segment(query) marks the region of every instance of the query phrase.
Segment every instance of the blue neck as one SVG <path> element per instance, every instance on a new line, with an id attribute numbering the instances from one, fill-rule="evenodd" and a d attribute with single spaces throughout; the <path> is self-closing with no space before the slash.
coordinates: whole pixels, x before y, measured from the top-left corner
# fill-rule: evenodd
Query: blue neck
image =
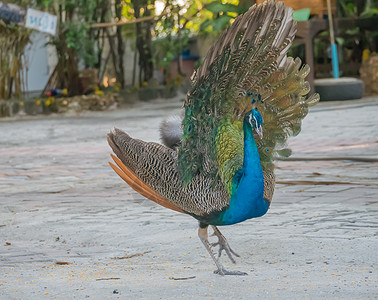
<path id="1" fill-rule="evenodd" d="M 245 174 L 261 175 L 262 178 L 262 170 L 261 166 L 260 159 L 257 147 L 253 134 L 251 126 L 245 121 L 243 122 L 244 142 L 244 158 L 242 171 Z"/>
<path id="2" fill-rule="evenodd" d="M 248 219 L 258 217 L 264 215 L 269 208 L 269 204 L 263 198 L 264 186 L 264 182 L 260 159 L 257 147 L 250 124 L 245 120 L 243 124 L 244 140 L 244 158 L 243 167 L 234 175 L 233 182 L 232 194 L 229 207 L 221 217 L 221 224 L 217 225 L 228 225 L 238 223 Z"/>

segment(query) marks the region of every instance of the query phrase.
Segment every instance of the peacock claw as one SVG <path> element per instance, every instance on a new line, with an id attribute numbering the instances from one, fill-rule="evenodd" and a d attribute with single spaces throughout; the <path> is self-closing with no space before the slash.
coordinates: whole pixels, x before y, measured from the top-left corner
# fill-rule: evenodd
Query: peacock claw
<path id="1" fill-rule="evenodd" d="M 248 275 L 248 273 L 239 271 L 229 271 L 223 268 L 217 270 L 216 271 L 215 269 L 214 274 L 222 275 L 220 276 L 231 275 L 244 276 Z"/>
<path id="2" fill-rule="evenodd" d="M 236 256 L 236 257 L 240 257 L 238 254 L 231 249 L 227 242 L 226 243 L 222 242 L 215 242 L 217 243 L 212 243 L 211 246 L 214 247 L 218 245 L 219 245 L 218 254 L 218 258 L 220 258 L 223 250 L 224 250 L 231 261 L 231 262 L 235 264 L 236 262 L 234 258 L 233 259 L 232 254 Z"/>
<path id="3" fill-rule="evenodd" d="M 214 231 L 213 235 L 217 236 L 218 238 L 218 242 L 212 243 L 211 246 L 214 247 L 218 245 L 219 245 L 218 254 L 218 258 L 221 257 L 222 251 L 224 250 L 231 261 L 231 262 L 235 264 L 236 262 L 232 255 L 236 255 L 234 256 L 239 257 L 241 256 L 234 251 L 233 251 L 229 245 L 226 239 L 219 230 L 216 226 L 212 226 L 212 227 Z"/>
<path id="4" fill-rule="evenodd" d="M 219 257 L 221 254 L 222 250 L 226 250 L 225 251 L 232 262 L 235 263 L 235 261 L 232 256 L 233 254 L 239 257 L 239 255 L 234 252 L 229 246 L 226 239 L 224 237 L 216 226 L 212 226 L 214 231 L 214 235 L 218 236 L 218 242 L 211 244 L 209 243 L 207 229 L 208 231 L 208 226 L 204 227 L 199 226 L 198 235 L 200 239 L 216 265 L 218 269 L 214 273 L 224 276 L 225 275 L 248 275 L 247 273 L 238 271 L 230 271 L 226 270 L 220 262 L 215 256 L 211 248 L 219 244 Z"/>

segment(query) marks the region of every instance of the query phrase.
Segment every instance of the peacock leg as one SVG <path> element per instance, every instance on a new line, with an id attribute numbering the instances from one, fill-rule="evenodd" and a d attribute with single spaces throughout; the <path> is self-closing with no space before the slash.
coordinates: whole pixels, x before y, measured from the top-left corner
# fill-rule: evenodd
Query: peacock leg
<path id="1" fill-rule="evenodd" d="M 224 250 L 231 261 L 231 262 L 235 264 L 236 262 L 234 259 L 232 255 L 234 255 L 237 257 L 241 257 L 236 252 L 232 250 L 228 243 L 226 239 L 220 231 L 216 226 L 212 225 L 212 227 L 214 231 L 213 235 L 214 235 L 218 238 L 218 242 L 212 243 L 211 246 L 213 247 L 219 245 L 218 256 L 218 258 L 221 257 L 222 251 Z"/>
<path id="2" fill-rule="evenodd" d="M 215 256 L 211 248 L 212 247 L 208 240 L 208 226 L 204 227 L 199 226 L 198 235 L 200 239 L 209 253 L 215 263 L 217 267 L 217 270 L 213 272 L 220 275 L 247 275 L 247 273 L 238 271 L 230 271 L 226 270 L 223 266 Z"/>

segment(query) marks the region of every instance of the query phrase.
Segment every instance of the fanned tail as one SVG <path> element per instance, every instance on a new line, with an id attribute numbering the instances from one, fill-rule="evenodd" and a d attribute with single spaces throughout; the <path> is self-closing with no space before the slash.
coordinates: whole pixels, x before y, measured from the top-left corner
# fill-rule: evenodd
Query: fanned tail
<path id="1" fill-rule="evenodd" d="M 235 171 L 241 168 L 241 162 L 240 157 L 243 150 L 243 139 L 242 134 L 236 137 L 235 132 L 242 132 L 241 123 L 246 112 L 251 109 L 249 93 L 261 93 L 270 84 L 279 84 L 274 80 L 269 80 L 286 61 L 286 54 L 294 38 L 296 31 L 296 23 L 292 18 L 292 9 L 284 6 L 284 3 L 267 0 L 261 4 L 252 6 L 244 15 L 238 17 L 227 31 L 223 33 L 219 39 L 209 51 L 202 65 L 193 77 L 193 86 L 189 92 L 185 105 L 185 117 L 183 121 L 183 133 L 182 144 L 179 150 L 179 171 L 184 181 L 189 183 L 196 174 L 202 173 L 213 179 L 215 185 L 221 177 L 223 184 L 229 186 Z M 287 85 L 293 84 L 292 79 L 287 79 Z M 271 88 L 271 94 L 279 89 Z M 264 98 L 269 97 L 268 93 L 264 93 Z M 226 142 L 234 138 L 232 144 Z M 263 126 L 264 134 L 268 129 Z M 299 83 L 302 87 L 303 80 Z"/>
<path id="2" fill-rule="evenodd" d="M 138 151 L 145 147 L 149 146 L 151 147 L 150 143 L 145 143 L 145 145 L 140 145 L 142 148 L 135 146 L 129 146 L 133 144 L 134 140 L 120 130 L 116 129 L 107 135 L 108 142 L 114 152 L 119 158 L 111 154 L 111 156 L 117 165 L 116 166 L 110 162 L 108 163 L 113 169 L 130 187 L 143 196 L 162 206 L 178 212 L 185 213 L 183 209 L 173 203 L 161 195 L 151 187 L 148 182 L 159 180 L 156 178 L 150 177 L 148 173 L 146 173 L 144 169 L 153 167 L 153 161 L 148 162 L 148 156 L 143 157 L 142 151 Z M 144 181 L 136 174 L 147 174 L 143 177 Z M 136 144 L 144 142 L 141 141 L 136 141 Z M 129 164 L 131 166 L 126 166 L 125 164 Z"/>
<path id="3" fill-rule="evenodd" d="M 302 61 L 298 58 L 295 59 L 288 57 L 283 66 L 273 73 L 262 82 L 261 87 L 258 91 L 264 100 L 263 104 L 256 105 L 264 118 L 264 138 L 257 141 L 261 161 L 264 170 L 273 168 L 272 161 L 278 156 L 290 156 L 291 151 L 285 148 L 288 137 L 298 135 L 301 129 L 301 122 L 308 113 L 308 108 L 316 104 L 319 100 L 319 94 L 314 94 L 309 97 L 306 96 L 310 90 L 309 84 L 305 79 L 310 70 L 308 65 L 302 66 Z"/>

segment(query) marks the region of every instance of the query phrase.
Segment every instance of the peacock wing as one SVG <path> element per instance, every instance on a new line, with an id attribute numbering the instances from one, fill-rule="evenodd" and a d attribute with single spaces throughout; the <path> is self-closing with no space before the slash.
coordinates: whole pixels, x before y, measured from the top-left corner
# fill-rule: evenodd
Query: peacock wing
<path id="1" fill-rule="evenodd" d="M 109 164 L 119 176 L 132 188 L 137 192 L 147 198 L 165 207 L 179 212 L 191 214 L 195 217 L 210 216 L 213 211 L 220 211 L 227 205 L 228 201 L 227 192 L 212 188 L 212 182 L 202 174 L 197 175 L 188 185 L 183 186 L 176 167 L 176 161 L 177 153 L 173 150 L 163 145 L 151 142 L 146 142 L 130 137 L 127 133 L 115 128 L 107 136 L 108 142 L 116 156 L 111 155 L 116 164 Z"/>
<path id="2" fill-rule="evenodd" d="M 258 109 L 262 115 L 264 120 L 263 128 L 264 134 L 264 138 L 257 141 L 260 157 L 262 164 L 263 170 L 269 170 L 273 169 L 272 161 L 279 156 L 290 157 L 291 151 L 285 148 L 288 137 L 298 135 L 301 129 L 301 122 L 307 114 L 309 107 L 315 105 L 319 100 L 319 94 L 314 94 L 309 97 L 306 97 L 310 90 L 310 85 L 305 79 L 310 70 L 308 65 L 303 65 L 299 58 L 294 59 L 289 57 L 281 67 L 261 82 L 261 86 L 258 90 L 264 100 L 263 104 L 257 104 Z"/>
<path id="3" fill-rule="evenodd" d="M 258 6 L 254 5 L 247 12 L 236 19 L 227 31 L 225 31 L 209 51 L 202 65 L 193 76 L 193 85 L 188 93 L 185 105 L 185 116 L 182 123 L 183 131 L 182 143 L 178 152 L 178 168 L 181 176 L 187 184 L 200 173 L 213 180 L 215 187 L 220 181 L 230 194 L 232 179 L 236 171 L 242 167 L 243 159 L 243 138 L 242 123 L 245 112 L 251 109 L 251 97 L 247 97 L 247 92 L 259 93 L 265 84 L 278 85 L 274 76 L 279 79 L 279 66 L 283 64 L 296 31 L 296 23 L 292 18 L 292 9 L 284 7 L 283 1 L 277 3 L 273 0 L 269 0 Z"/>

